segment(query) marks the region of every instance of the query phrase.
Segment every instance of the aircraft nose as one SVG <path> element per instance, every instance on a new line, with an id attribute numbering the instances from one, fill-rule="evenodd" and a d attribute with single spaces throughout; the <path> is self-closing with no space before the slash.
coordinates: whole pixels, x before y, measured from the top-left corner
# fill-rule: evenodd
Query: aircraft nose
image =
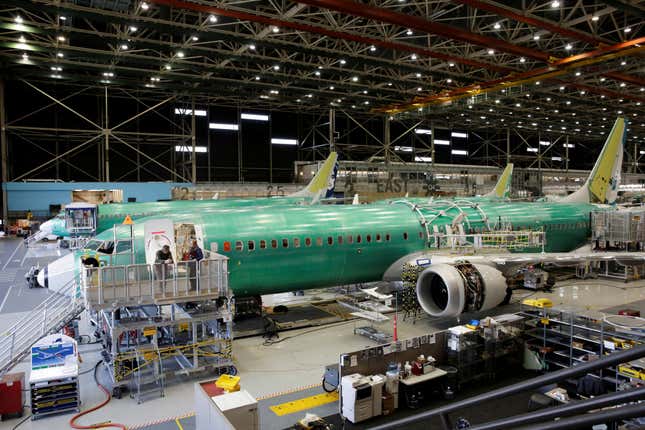
<path id="1" fill-rule="evenodd" d="M 43 287 L 47 288 L 54 292 L 59 292 L 65 294 L 64 288 L 69 286 L 74 279 L 74 270 L 75 258 L 74 254 L 69 254 L 54 261 L 46 266 L 38 273 L 37 278 L 38 283 Z"/>
<path id="2" fill-rule="evenodd" d="M 50 221 L 46 221 L 40 225 L 39 230 L 48 234 L 50 234 L 52 231 L 52 222 Z"/>

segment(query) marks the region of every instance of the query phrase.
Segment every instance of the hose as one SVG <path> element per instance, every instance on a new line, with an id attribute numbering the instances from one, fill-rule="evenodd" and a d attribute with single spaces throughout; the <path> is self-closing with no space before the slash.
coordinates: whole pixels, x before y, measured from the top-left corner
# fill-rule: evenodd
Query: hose
<path id="1" fill-rule="evenodd" d="M 79 413 L 70 419 L 69 423 L 72 428 L 77 429 L 91 429 L 108 428 L 112 427 L 127 430 L 126 426 L 118 423 L 106 422 L 88 425 L 84 425 L 76 424 L 75 421 L 84 416 L 101 408 L 110 402 L 111 398 L 110 392 L 98 381 L 97 372 L 100 365 L 104 361 L 99 361 L 94 368 L 94 379 L 98 387 L 103 391 L 106 396 L 105 400 L 99 404 L 85 411 Z"/>

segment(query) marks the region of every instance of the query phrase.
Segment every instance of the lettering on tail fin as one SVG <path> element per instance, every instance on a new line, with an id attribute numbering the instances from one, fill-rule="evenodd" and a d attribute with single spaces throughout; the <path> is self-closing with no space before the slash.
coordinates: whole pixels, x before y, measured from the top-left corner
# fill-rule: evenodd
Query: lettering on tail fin
<path id="1" fill-rule="evenodd" d="M 339 165 L 337 161 L 334 164 L 333 170 L 331 175 L 330 175 L 325 196 L 325 198 L 331 198 L 334 196 L 334 192 L 335 188 L 337 175 L 339 167 Z"/>
<path id="2" fill-rule="evenodd" d="M 583 186 L 578 190 L 561 200 L 567 202 L 591 203 L 612 204 L 615 202 L 620 181 L 622 163 L 624 146 L 626 138 L 626 131 L 627 123 L 623 117 L 618 117 L 607 139 L 599 157 L 594 166 L 589 177 Z"/>

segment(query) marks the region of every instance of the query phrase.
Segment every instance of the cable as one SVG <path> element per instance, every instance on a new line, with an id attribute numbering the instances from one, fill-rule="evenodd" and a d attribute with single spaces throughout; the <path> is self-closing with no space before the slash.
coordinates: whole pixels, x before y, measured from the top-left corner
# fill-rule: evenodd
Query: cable
<path id="1" fill-rule="evenodd" d="M 334 324 L 331 324 L 310 330 L 295 334 L 291 336 L 284 337 L 277 340 L 266 339 L 262 344 L 264 346 L 269 346 L 280 343 L 286 340 L 294 338 L 298 336 L 303 335 L 322 330 L 333 327 L 339 326 L 344 324 L 351 323 L 355 322 L 355 320 L 348 320 L 350 321 L 345 321 Z"/>
<path id="2" fill-rule="evenodd" d="M 30 414 L 26 416 L 13 427 L 12 430 L 15 430 L 25 422 L 31 417 L 31 414 Z"/>
<path id="3" fill-rule="evenodd" d="M 112 427 L 119 428 L 123 430 L 127 430 L 126 426 L 122 424 L 109 422 L 87 425 L 88 426 L 76 424 L 75 421 L 83 416 L 88 414 L 101 408 L 109 403 L 111 399 L 111 394 L 98 380 L 97 371 L 100 365 L 104 361 L 98 361 L 94 368 L 94 379 L 99 388 L 103 391 L 106 396 L 105 400 L 99 404 L 85 411 L 79 413 L 70 419 L 69 423 L 72 428 L 81 430 L 90 429 L 108 428 Z"/>

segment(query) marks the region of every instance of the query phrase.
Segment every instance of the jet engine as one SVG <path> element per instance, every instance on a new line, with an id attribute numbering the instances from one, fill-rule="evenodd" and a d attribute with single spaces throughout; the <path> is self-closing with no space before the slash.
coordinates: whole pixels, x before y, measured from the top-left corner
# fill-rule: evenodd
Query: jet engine
<path id="1" fill-rule="evenodd" d="M 502 273 L 492 267 L 482 264 L 473 264 L 465 262 L 456 264 L 434 263 L 418 275 L 416 287 L 417 297 L 422 308 L 430 315 L 436 317 L 445 317 L 456 316 L 462 313 L 486 310 L 500 305 L 505 298 L 507 285 L 506 280 Z"/>

